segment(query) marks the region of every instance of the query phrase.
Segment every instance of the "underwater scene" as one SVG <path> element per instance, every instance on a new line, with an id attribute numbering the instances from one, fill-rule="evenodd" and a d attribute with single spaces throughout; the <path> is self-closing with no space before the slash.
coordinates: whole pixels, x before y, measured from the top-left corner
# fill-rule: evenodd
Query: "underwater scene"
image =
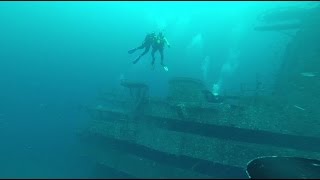
<path id="1" fill-rule="evenodd" d="M 320 3 L 316 1 L 193 1 L 131 1 L 86 1 L 10 2 L 1 1 L 0 9 L 0 178 L 202 178 L 231 178 L 235 179 L 266 178 L 320 178 Z"/>

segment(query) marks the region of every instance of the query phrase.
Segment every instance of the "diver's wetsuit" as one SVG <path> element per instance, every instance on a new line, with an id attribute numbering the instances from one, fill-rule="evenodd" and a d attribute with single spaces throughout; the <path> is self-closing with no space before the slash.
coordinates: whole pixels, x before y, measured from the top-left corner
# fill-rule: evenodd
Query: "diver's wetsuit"
<path id="1" fill-rule="evenodd" d="M 152 65 L 154 65 L 155 61 L 155 52 L 158 51 L 159 51 L 161 59 L 161 65 L 164 66 L 163 62 L 164 56 L 163 54 L 164 50 L 165 43 L 168 44 L 167 40 L 163 37 L 157 37 L 156 41 L 152 44 L 152 49 L 153 47 L 152 52 Z"/>
<path id="2" fill-rule="evenodd" d="M 140 46 L 129 51 L 127 52 L 131 54 L 135 52 L 136 50 L 145 48 L 145 51 L 134 61 L 132 62 L 135 64 L 139 61 L 141 57 L 145 55 L 145 54 L 149 52 L 150 48 L 153 43 L 155 39 L 155 35 L 153 34 L 148 34 L 145 38 L 145 39 L 141 46 Z"/>

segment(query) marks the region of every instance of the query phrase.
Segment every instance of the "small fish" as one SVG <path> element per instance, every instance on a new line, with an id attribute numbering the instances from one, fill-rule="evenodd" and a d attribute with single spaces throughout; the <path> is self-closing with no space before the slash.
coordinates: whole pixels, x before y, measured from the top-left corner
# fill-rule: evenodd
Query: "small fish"
<path id="1" fill-rule="evenodd" d="M 299 73 L 303 76 L 308 77 L 315 77 L 316 76 L 315 72 L 303 72 L 305 73 Z"/>
<path id="2" fill-rule="evenodd" d="M 311 165 L 316 166 L 320 166 L 320 164 L 314 163 Z"/>
<path id="3" fill-rule="evenodd" d="M 305 109 L 296 105 L 293 106 L 299 109 L 304 111 Z"/>

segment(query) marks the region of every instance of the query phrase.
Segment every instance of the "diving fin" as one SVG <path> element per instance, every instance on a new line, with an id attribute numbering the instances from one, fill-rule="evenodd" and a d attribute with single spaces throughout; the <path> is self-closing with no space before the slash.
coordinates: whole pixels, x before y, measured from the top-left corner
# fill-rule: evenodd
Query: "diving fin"
<path id="1" fill-rule="evenodd" d="M 135 49 L 131 49 L 133 50 L 129 50 L 128 53 L 131 54 L 135 52 L 137 50 Z"/>
<path id="2" fill-rule="evenodd" d="M 151 70 L 154 71 L 155 69 L 155 64 L 151 64 Z"/>

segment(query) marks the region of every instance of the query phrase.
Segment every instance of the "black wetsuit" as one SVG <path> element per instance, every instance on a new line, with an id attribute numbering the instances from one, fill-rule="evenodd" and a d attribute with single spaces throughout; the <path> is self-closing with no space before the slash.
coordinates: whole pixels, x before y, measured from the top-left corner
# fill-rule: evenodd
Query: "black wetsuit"
<path id="1" fill-rule="evenodd" d="M 161 59 L 161 65 L 165 66 L 164 65 L 163 62 L 164 56 L 163 54 L 164 48 L 166 41 L 164 37 L 159 38 L 158 36 L 157 38 L 152 45 L 152 66 L 155 62 L 155 52 L 158 51 L 159 51 Z"/>
<path id="2" fill-rule="evenodd" d="M 136 51 L 136 50 L 145 48 L 144 52 L 134 61 L 132 62 L 135 64 L 139 61 L 141 57 L 145 55 L 145 54 L 149 52 L 151 46 L 154 42 L 155 38 L 155 35 L 151 34 L 148 34 L 145 38 L 145 39 L 142 44 L 142 45 L 129 51 L 130 54 Z"/>

